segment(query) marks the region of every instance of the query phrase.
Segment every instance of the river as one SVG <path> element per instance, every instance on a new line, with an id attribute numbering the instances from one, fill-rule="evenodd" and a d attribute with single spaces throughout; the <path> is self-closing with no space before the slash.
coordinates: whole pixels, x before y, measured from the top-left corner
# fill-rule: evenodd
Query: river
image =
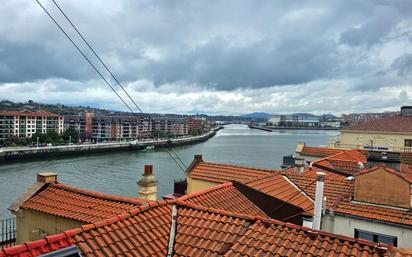
<path id="1" fill-rule="evenodd" d="M 158 191 L 158 197 L 172 192 L 173 186 L 173 179 L 180 179 L 185 177 L 184 173 L 171 159 L 165 150 L 156 150 L 152 153 L 132 152 L 125 152 L 105 153 L 64 158 L 45 159 L 7 163 L 0 164 L 0 219 L 11 216 L 7 208 L 14 200 L 36 180 L 36 173 L 46 171 L 53 171 L 58 173 L 58 180 L 63 183 L 87 189 L 108 193 L 129 196 L 137 196 L 137 190 L 136 181 L 141 178 L 144 164 L 153 164 L 155 174 L 159 182 Z M 204 161 L 228 163 L 241 165 L 276 169 L 281 167 L 282 156 L 294 153 L 297 142 L 305 142 L 309 145 L 318 146 L 327 145 L 329 135 L 336 135 L 338 131 L 300 130 L 289 130 L 270 132 L 249 129 L 246 125 L 229 125 L 219 131 L 216 136 L 203 143 L 187 146 L 177 147 L 173 149 L 188 166 L 195 154 L 202 154 Z"/>

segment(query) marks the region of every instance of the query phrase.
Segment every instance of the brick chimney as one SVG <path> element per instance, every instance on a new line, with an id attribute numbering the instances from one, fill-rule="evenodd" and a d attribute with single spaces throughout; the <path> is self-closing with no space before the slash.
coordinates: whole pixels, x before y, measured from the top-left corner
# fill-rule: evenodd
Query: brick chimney
<path id="1" fill-rule="evenodd" d="M 142 178 L 137 182 L 138 186 L 138 192 L 141 198 L 144 198 L 150 200 L 156 200 L 157 198 L 157 189 L 158 181 L 157 181 L 155 176 L 153 173 L 153 165 L 145 165 L 144 168 L 144 173 Z"/>
<path id="2" fill-rule="evenodd" d="M 41 173 L 38 173 L 37 176 L 37 182 L 46 183 L 57 183 L 57 173 L 51 172 L 45 172 Z"/>

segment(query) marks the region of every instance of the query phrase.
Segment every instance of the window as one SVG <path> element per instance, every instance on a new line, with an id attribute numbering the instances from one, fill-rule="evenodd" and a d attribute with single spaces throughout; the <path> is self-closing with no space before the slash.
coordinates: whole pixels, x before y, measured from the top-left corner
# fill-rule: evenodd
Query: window
<path id="1" fill-rule="evenodd" d="M 412 139 L 405 139 L 404 144 L 405 147 L 412 147 Z"/>
<path id="2" fill-rule="evenodd" d="M 359 238 L 371 241 L 377 243 L 383 243 L 390 244 L 394 246 L 397 246 L 397 237 L 393 236 L 376 233 L 363 230 L 355 229 L 355 238 Z"/>

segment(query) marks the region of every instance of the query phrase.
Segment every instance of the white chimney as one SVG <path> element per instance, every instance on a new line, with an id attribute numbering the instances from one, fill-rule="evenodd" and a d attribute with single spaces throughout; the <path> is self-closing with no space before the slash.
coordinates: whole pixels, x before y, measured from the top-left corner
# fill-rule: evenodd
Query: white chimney
<path id="1" fill-rule="evenodd" d="M 304 166 L 305 168 L 304 161 L 305 163 L 304 159 L 297 157 L 295 159 L 295 164 L 294 169 L 296 174 L 302 174 L 304 171 Z"/>
<path id="2" fill-rule="evenodd" d="M 322 172 L 317 172 L 316 190 L 315 197 L 314 215 L 314 219 L 312 229 L 316 230 L 320 230 L 322 213 L 323 197 L 324 185 L 324 181 L 326 174 Z"/>

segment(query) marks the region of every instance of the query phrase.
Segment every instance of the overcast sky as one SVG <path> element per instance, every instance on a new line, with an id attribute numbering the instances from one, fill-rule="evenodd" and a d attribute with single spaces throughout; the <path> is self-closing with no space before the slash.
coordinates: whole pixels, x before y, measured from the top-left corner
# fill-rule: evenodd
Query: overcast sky
<path id="1" fill-rule="evenodd" d="M 410 0 L 369 1 L 365 0 L 320 1 L 227 0 L 223 1 L 161 0 L 72 0 L 68 1 L 56 0 L 145 112 L 180 113 L 239 114 L 260 111 L 275 113 L 307 112 L 336 114 L 353 112 L 398 110 L 401 105 L 412 105 L 412 5 Z M 0 7 L 0 98 L 18 101 L 32 100 L 47 103 L 80 104 L 119 110 L 127 110 L 45 14 L 34 0 L 2 0 Z M 50 0 L 41 0 L 44 4 L 71 35 L 76 36 Z"/>

